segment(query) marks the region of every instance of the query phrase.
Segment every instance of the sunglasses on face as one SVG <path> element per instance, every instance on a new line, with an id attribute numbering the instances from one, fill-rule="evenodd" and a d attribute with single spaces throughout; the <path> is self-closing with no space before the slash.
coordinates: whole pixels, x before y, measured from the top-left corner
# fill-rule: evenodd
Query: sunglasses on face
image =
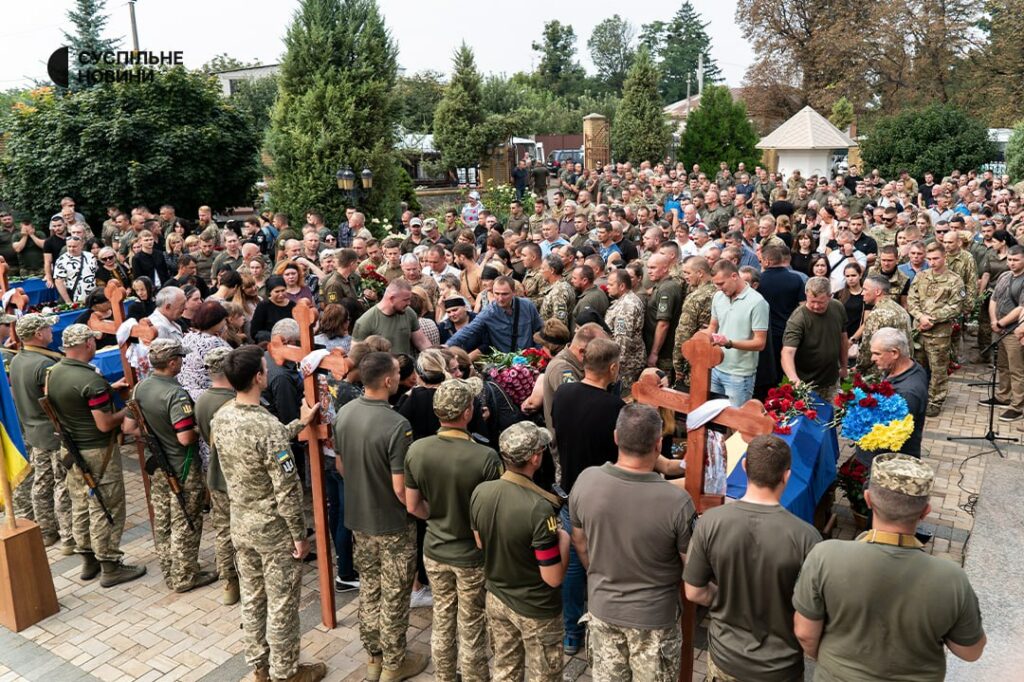
<path id="1" fill-rule="evenodd" d="M 103 262 L 107 262 L 115 260 L 115 256 L 105 256 L 107 257 L 102 257 L 100 260 Z"/>
<path id="2" fill-rule="evenodd" d="M 66 241 L 81 241 L 82 239 L 81 237 L 73 236 L 69 236 Z"/>

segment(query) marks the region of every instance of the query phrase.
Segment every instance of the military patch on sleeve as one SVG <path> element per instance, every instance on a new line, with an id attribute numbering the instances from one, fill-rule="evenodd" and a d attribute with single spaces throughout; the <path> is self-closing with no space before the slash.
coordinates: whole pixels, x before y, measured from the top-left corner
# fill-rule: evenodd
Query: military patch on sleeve
<path id="1" fill-rule="evenodd" d="M 181 405 L 181 409 L 184 414 L 188 415 L 192 414 L 193 410 L 192 405 L 188 403 L 186 403 Z"/>
<path id="2" fill-rule="evenodd" d="M 295 464 L 290 451 L 286 449 L 279 452 L 276 456 L 280 466 L 285 473 L 294 473 L 296 469 Z"/>
<path id="3" fill-rule="evenodd" d="M 575 382 L 575 378 L 571 370 L 567 370 L 563 371 L 560 384 L 564 384 L 571 383 Z"/>
<path id="4" fill-rule="evenodd" d="M 660 298 L 658 306 L 658 312 L 666 312 L 668 309 L 668 297 L 669 296 L 665 295 Z"/>

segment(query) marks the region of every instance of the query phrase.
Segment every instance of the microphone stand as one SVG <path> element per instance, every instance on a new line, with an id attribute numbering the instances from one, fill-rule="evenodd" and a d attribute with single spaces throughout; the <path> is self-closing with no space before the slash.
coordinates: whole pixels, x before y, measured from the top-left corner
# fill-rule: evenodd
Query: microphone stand
<path id="1" fill-rule="evenodd" d="M 1020 437 L 1001 437 L 994 429 L 994 415 L 996 395 L 997 375 L 997 360 L 999 352 L 999 345 L 1003 339 L 1014 332 L 1020 322 L 1018 322 L 1002 333 L 982 352 L 991 351 L 991 368 L 989 381 L 969 383 L 968 386 L 988 386 L 988 430 L 984 436 L 948 436 L 946 441 L 962 442 L 987 441 L 991 446 L 991 451 L 997 452 L 1002 459 L 1005 455 L 998 442 L 1020 443 Z"/>

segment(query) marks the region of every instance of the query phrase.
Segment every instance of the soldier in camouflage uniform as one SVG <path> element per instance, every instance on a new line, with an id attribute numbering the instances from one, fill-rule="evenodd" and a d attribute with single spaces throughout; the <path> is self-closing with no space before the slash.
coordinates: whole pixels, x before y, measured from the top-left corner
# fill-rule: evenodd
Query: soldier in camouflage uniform
<path id="1" fill-rule="evenodd" d="M 90 493 L 77 466 L 70 467 L 66 481 L 72 507 L 72 527 L 77 552 L 82 558 L 82 580 L 91 580 L 101 573 L 101 587 L 110 587 L 139 578 L 146 573 L 146 567 L 122 564 L 123 553 L 119 548 L 126 516 L 123 470 L 120 454 L 117 450 L 117 438 L 126 410 L 114 410 L 113 387 L 89 364 L 96 354 L 96 339 L 102 335 L 81 324 L 72 324 L 63 331 L 62 340 L 66 357 L 50 368 L 45 391 L 66 434 L 77 447 L 93 475 L 113 522 L 107 520 L 95 496 Z M 62 446 L 61 457 L 67 463 L 71 457 Z"/>
<path id="2" fill-rule="evenodd" d="M 482 382 L 476 377 L 469 380 L 451 379 L 444 382 L 434 392 L 433 408 L 441 426 L 436 436 L 420 439 L 410 446 L 406 459 L 406 505 L 409 512 L 427 521 L 423 560 L 433 593 L 433 616 L 431 648 L 437 682 L 456 682 L 456 667 L 462 670 L 461 678 L 469 682 L 490 680 L 487 660 L 484 607 L 485 601 L 483 554 L 477 546 L 470 526 L 469 505 L 473 490 L 482 482 L 497 479 L 503 471 L 500 459 L 492 449 L 473 442 L 466 428 L 473 417 L 474 398 L 483 390 Z"/>
<path id="3" fill-rule="evenodd" d="M 210 431 L 230 494 L 231 536 L 235 549 L 241 593 L 246 662 L 255 669 L 255 680 L 262 682 L 272 679 L 315 681 L 327 674 L 323 663 L 299 665 L 300 642 L 299 607 L 302 562 L 309 550 L 302 507 L 302 488 L 289 443 L 311 421 L 319 406 L 308 407 L 303 399 L 299 418 L 284 426 L 260 404 L 260 395 L 267 385 L 267 368 L 262 349 L 249 345 L 233 350 L 224 361 L 224 373 L 237 392 L 236 399 L 223 406 L 211 419 Z"/>
<path id="4" fill-rule="evenodd" d="M 185 503 L 184 512 L 172 491 L 166 474 L 161 469 L 151 476 L 151 503 L 154 515 L 154 541 L 165 583 L 169 589 L 181 594 L 216 581 L 216 574 L 199 570 L 198 553 L 202 532 L 202 509 L 205 493 L 200 461 L 196 455 L 197 435 L 192 401 L 187 392 L 177 381 L 186 352 L 179 341 L 170 339 L 156 339 L 151 343 L 148 356 L 154 371 L 134 388 L 133 396 L 151 435 L 157 439 L 180 484 Z M 139 434 L 139 426 L 129 414 L 124 423 L 124 432 Z M 149 457 L 157 454 L 150 450 Z"/>
<path id="5" fill-rule="evenodd" d="M 964 314 L 965 318 L 973 313 L 978 287 L 978 278 L 977 265 L 972 255 L 962 248 L 963 244 L 961 232 L 954 228 L 945 233 L 942 238 L 942 243 L 946 250 L 946 261 L 948 270 L 960 276 L 964 284 L 966 295 L 964 303 Z M 956 349 L 962 333 L 959 329 L 954 331 L 952 342 Z"/>
<path id="6" fill-rule="evenodd" d="M 870 345 L 872 336 L 877 330 L 888 327 L 896 329 L 904 333 L 908 342 L 912 339 L 911 319 L 907 311 L 890 298 L 890 281 L 882 275 L 874 274 L 867 277 L 863 286 L 863 296 L 865 305 L 874 307 L 866 313 L 862 326 L 862 334 L 855 342 L 859 344 L 857 356 L 857 369 L 864 375 L 871 373 L 874 367 Z"/>
<path id="7" fill-rule="evenodd" d="M 523 680 L 525 670 L 533 682 L 560 682 L 563 659 L 561 643 L 564 632 L 560 586 L 568 563 L 569 536 L 560 526 L 556 514 L 562 502 L 559 498 L 537 486 L 532 480 L 533 474 L 539 469 L 545 448 L 552 440 L 550 432 L 529 422 L 519 422 L 505 429 L 499 437 L 499 447 L 506 471 L 499 480 L 482 483 L 473 492 L 471 500 L 471 522 L 478 545 L 483 550 L 486 581 L 486 613 L 491 635 L 494 675 L 497 680 Z"/>
<path id="8" fill-rule="evenodd" d="M 614 299 L 605 316 L 605 323 L 613 338 L 620 348 L 620 367 L 621 393 L 626 396 L 646 365 L 645 347 L 643 340 L 643 333 L 645 314 L 644 302 L 632 290 L 632 280 L 627 270 L 619 269 L 609 274 L 607 287 L 609 295 Z"/>
<path id="9" fill-rule="evenodd" d="M 711 302 L 717 290 L 712 280 L 711 268 L 703 257 L 696 256 L 688 259 L 683 265 L 683 272 L 690 292 L 684 300 L 675 333 L 673 345 L 673 364 L 676 374 L 676 381 L 688 386 L 690 377 L 689 363 L 682 354 L 681 346 L 698 331 L 709 326 L 711 315 Z"/>
<path id="10" fill-rule="evenodd" d="M 556 319 L 570 326 L 570 316 L 576 303 L 576 294 L 572 286 L 563 278 L 563 261 L 558 255 L 552 254 L 545 258 L 541 266 L 541 274 L 548 286 L 548 290 L 541 303 L 539 311 L 542 320 Z"/>
<path id="11" fill-rule="evenodd" d="M 363 288 L 360 275 L 356 271 L 358 264 L 358 256 L 354 250 L 346 248 L 336 252 L 337 264 L 336 270 L 321 284 L 321 300 L 328 304 L 340 303 L 342 299 L 347 298 L 357 301 L 363 298 Z"/>
<path id="12" fill-rule="evenodd" d="M 61 359 L 61 354 L 47 349 L 52 340 L 52 327 L 58 318 L 28 313 L 16 321 L 16 330 L 24 348 L 10 360 L 10 384 L 16 407 L 21 419 L 25 442 L 28 448 L 33 470 L 31 486 L 27 480 L 17 487 L 31 490 L 32 516 L 41 529 L 45 545 L 49 546 L 60 540 L 62 555 L 73 555 L 75 543 L 72 533 L 71 504 L 66 481 L 67 471 L 60 459 L 60 442 L 51 423 L 38 402 L 43 393 L 48 369 Z"/>
<path id="13" fill-rule="evenodd" d="M 539 310 L 548 288 L 547 284 L 541 272 L 541 265 L 542 261 L 540 247 L 532 243 L 526 243 L 521 247 L 522 261 L 525 272 L 522 282 L 524 294 Z"/>
<path id="14" fill-rule="evenodd" d="M 908 310 L 919 333 L 920 349 L 915 350 L 915 360 L 932 370 L 929 385 L 929 404 L 926 415 L 930 417 L 938 416 L 948 391 L 948 367 L 950 359 L 952 322 L 964 313 L 967 294 L 961 278 L 946 268 L 944 246 L 932 241 L 927 248 L 927 259 L 930 269 L 917 273 L 911 285 L 908 297 Z"/>
<path id="15" fill-rule="evenodd" d="M 546 198 L 542 196 L 538 196 L 534 203 L 534 212 L 528 218 L 528 228 L 530 239 L 541 234 L 541 227 L 545 219 L 552 217 L 547 209 Z"/>
<path id="16" fill-rule="evenodd" d="M 890 295 L 897 301 L 901 301 L 910 279 L 899 267 L 899 256 L 897 247 L 893 244 L 879 247 L 878 261 L 868 271 L 868 275 L 879 275 L 886 278 L 890 284 Z"/>
<path id="17" fill-rule="evenodd" d="M 709 231 L 716 230 L 724 234 L 728 226 L 731 215 L 730 209 L 719 204 L 719 197 L 718 193 L 714 191 L 709 191 L 705 197 L 705 207 L 701 215 L 701 217 Z"/>
<path id="18" fill-rule="evenodd" d="M 223 368 L 224 362 L 231 349 L 222 346 L 209 351 L 204 358 L 204 365 L 213 384 L 195 402 L 195 417 L 201 437 L 200 448 L 206 448 L 208 456 L 207 484 L 211 500 L 211 521 L 214 527 L 216 563 L 220 579 L 224 581 L 224 593 L 222 599 L 223 605 L 233 605 L 239 601 L 240 591 L 237 571 L 235 565 L 235 551 L 230 532 L 230 502 L 227 489 L 227 485 L 216 448 L 211 442 L 210 424 L 217 411 L 235 397 L 235 392 L 225 376 Z"/>

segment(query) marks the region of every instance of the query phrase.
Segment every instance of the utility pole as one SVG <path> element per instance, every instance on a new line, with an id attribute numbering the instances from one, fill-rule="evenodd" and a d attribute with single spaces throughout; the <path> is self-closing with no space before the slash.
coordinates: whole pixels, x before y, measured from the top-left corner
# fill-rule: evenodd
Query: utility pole
<path id="1" fill-rule="evenodd" d="M 698 95 L 702 95 L 704 75 L 704 58 L 703 53 L 700 53 L 698 58 L 697 79 Z"/>
<path id="2" fill-rule="evenodd" d="M 133 45 L 133 49 L 136 54 L 140 52 L 135 10 L 135 4 L 136 0 L 128 0 L 130 15 Z"/>

